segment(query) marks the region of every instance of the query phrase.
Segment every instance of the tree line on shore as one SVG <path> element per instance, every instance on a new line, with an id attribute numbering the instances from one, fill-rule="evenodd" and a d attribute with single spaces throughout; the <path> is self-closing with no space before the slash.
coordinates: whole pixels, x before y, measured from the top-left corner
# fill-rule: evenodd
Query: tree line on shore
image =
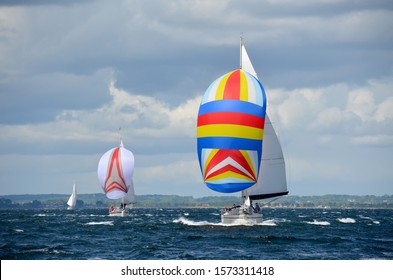
<path id="1" fill-rule="evenodd" d="M 301 207 L 308 208 L 393 208 L 393 195 L 376 196 L 372 195 L 359 196 L 351 195 L 323 195 L 321 196 L 285 196 L 273 201 L 272 200 L 261 201 L 261 204 L 268 207 L 274 207 L 297 208 Z M 205 207 L 218 208 L 226 207 L 235 203 L 240 203 L 242 198 L 235 196 L 212 196 L 197 198 L 190 196 L 166 195 L 138 195 L 134 207 L 138 207 L 155 208 L 153 207 L 166 208 Z M 41 194 L 39 195 L 10 195 L 0 196 L 0 208 L 4 209 L 19 208 L 67 208 L 66 203 L 68 199 L 68 195 L 56 194 Z M 99 208 L 108 207 L 115 202 L 108 199 L 104 194 L 79 194 L 76 208 Z"/>

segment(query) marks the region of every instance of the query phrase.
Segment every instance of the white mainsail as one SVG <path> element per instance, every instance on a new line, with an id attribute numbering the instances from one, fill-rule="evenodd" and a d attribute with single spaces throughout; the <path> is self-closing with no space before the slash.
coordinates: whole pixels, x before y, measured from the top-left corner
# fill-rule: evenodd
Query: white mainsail
<path id="1" fill-rule="evenodd" d="M 76 185 L 74 181 L 73 188 L 73 189 L 72 193 L 67 202 L 68 208 L 68 209 L 72 209 L 75 208 L 77 199 Z"/>
<path id="2" fill-rule="evenodd" d="M 282 149 L 272 124 L 267 114 L 266 113 L 264 131 L 264 137 L 262 147 L 262 160 L 258 179 L 256 184 L 247 190 L 249 195 L 252 200 L 267 198 L 288 194 L 286 177 L 285 164 Z"/>
<path id="3" fill-rule="evenodd" d="M 255 185 L 247 189 L 248 196 L 253 200 L 274 197 L 288 194 L 285 165 L 284 157 L 281 146 L 274 128 L 267 113 L 266 114 L 265 118 L 264 133 L 262 147 L 262 161 L 260 167 L 259 176 Z M 241 69 L 248 72 L 258 79 L 256 72 L 248 55 L 242 40 L 241 41 L 241 65 Z"/>

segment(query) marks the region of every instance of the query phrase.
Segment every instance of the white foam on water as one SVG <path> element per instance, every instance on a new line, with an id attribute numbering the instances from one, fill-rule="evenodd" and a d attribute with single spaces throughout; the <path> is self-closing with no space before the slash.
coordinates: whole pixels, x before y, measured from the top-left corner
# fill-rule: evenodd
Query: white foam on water
<path id="1" fill-rule="evenodd" d="M 320 221 L 314 220 L 311 222 L 305 222 L 308 224 L 322 226 L 329 226 L 330 224 L 329 222 L 325 221 Z"/>
<path id="2" fill-rule="evenodd" d="M 175 223 L 179 223 L 191 226 L 199 226 L 216 225 L 220 225 L 220 223 L 213 223 L 205 221 L 193 221 L 188 219 L 184 217 L 181 217 L 172 221 Z"/>
<path id="3" fill-rule="evenodd" d="M 24 232 L 24 230 L 20 229 L 14 229 L 15 232 Z"/>
<path id="4" fill-rule="evenodd" d="M 106 225 L 113 226 L 113 221 L 104 221 L 102 222 L 89 222 L 85 224 L 87 225 Z"/>
<path id="5" fill-rule="evenodd" d="M 373 219 L 373 218 L 361 215 L 357 216 L 362 219 L 369 220 L 373 222 L 375 224 L 380 224 L 380 222 L 376 220 Z"/>
<path id="6" fill-rule="evenodd" d="M 356 223 L 356 220 L 352 218 L 338 218 L 337 220 L 342 223 Z"/>
<path id="7" fill-rule="evenodd" d="M 276 221 L 277 220 L 272 219 L 270 220 L 266 220 L 262 221 L 261 225 L 268 226 L 277 226 Z"/>
<path id="8" fill-rule="evenodd" d="M 277 224 L 276 225 L 277 220 L 274 219 L 270 220 L 265 220 L 260 223 L 251 223 L 246 221 L 228 224 L 225 224 L 221 222 L 216 223 L 205 221 L 196 221 L 190 220 L 184 217 L 180 217 L 180 218 L 173 220 L 173 223 L 179 223 L 191 226 L 222 226 L 226 227 L 239 226 L 257 226 L 255 225 L 264 226 L 276 226 Z"/>

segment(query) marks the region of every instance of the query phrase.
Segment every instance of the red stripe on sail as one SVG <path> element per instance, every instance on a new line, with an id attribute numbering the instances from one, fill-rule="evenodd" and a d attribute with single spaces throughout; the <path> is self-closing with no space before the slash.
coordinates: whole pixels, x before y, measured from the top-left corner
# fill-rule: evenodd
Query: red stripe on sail
<path id="1" fill-rule="evenodd" d="M 240 70 L 237 70 L 233 72 L 232 73 L 228 78 L 224 89 L 223 99 L 228 99 L 239 100 L 240 98 Z"/>
<path id="2" fill-rule="evenodd" d="M 213 124 L 233 124 L 253 127 L 263 129 L 264 127 L 264 118 L 253 115 L 237 112 L 213 112 L 198 116 L 197 125 L 198 126 L 208 125 Z"/>
<path id="3" fill-rule="evenodd" d="M 108 174 L 105 183 L 105 189 L 106 193 L 111 191 L 115 189 L 118 189 L 122 191 L 127 192 L 126 185 L 126 183 L 121 173 L 121 166 L 119 154 L 120 150 L 120 148 L 116 148 L 111 156 L 108 170 Z M 108 186 L 108 183 L 112 177 L 112 173 L 114 168 L 118 169 L 117 170 L 117 175 L 119 179 L 120 177 L 120 182 L 115 181 L 111 182 Z"/>
<path id="4" fill-rule="evenodd" d="M 115 181 L 113 182 L 106 187 L 106 193 L 110 192 L 117 189 L 118 190 L 125 192 L 127 192 L 127 189 L 123 186 L 118 183 L 118 182 Z"/>

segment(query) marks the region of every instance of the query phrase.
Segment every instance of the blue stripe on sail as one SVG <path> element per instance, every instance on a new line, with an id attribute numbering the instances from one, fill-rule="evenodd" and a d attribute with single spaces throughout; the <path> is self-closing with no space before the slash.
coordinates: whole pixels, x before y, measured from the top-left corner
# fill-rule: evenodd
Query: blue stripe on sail
<path id="1" fill-rule="evenodd" d="M 257 140 L 244 138 L 224 137 L 202 137 L 197 139 L 198 150 L 203 148 L 220 149 L 246 150 L 251 150 L 262 151 L 262 146 L 263 140 Z"/>
<path id="2" fill-rule="evenodd" d="M 218 100 L 216 101 L 212 101 L 201 105 L 199 109 L 198 115 L 202 115 L 207 113 L 216 112 L 238 112 L 257 116 L 265 118 L 265 110 L 266 112 L 265 103 L 263 107 L 249 102 L 237 100 Z"/>
<path id="3" fill-rule="evenodd" d="M 246 189 L 250 187 L 255 184 L 254 182 L 250 183 L 233 183 L 215 184 L 206 182 L 206 185 L 211 189 L 218 192 L 227 193 L 238 192 Z"/>

